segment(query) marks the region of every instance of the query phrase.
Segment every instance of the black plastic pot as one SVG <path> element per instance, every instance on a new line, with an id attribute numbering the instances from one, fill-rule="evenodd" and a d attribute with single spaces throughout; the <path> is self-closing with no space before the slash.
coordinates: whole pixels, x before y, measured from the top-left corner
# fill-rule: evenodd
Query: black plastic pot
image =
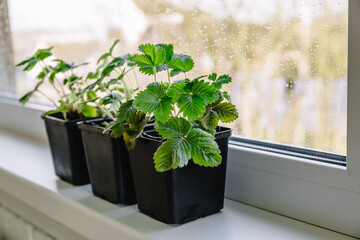
<path id="1" fill-rule="evenodd" d="M 99 125 L 104 119 L 100 120 L 99 119 L 82 122 L 79 126 L 82 134 L 84 147 L 89 171 L 91 184 L 94 195 L 113 203 L 136 204 L 136 197 L 133 180 L 130 164 L 129 155 L 122 137 L 120 138 L 112 138 L 108 132 L 103 135 L 104 128 Z"/>
<path id="2" fill-rule="evenodd" d="M 74 185 L 81 185 L 88 184 L 90 181 L 84 152 L 81 134 L 77 124 L 79 121 L 83 121 L 84 119 L 65 121 L 62 117 L 61 113 L 51 115 L 43 116 L 45 123 L 49 142 L 52 154 L 56 175 L 63 180 Z"/>
<path id="3" fill-rule="evenodd" d="M 165 223 L 174 224 L 181 224 L 187 222 L 218 212 L 223 208 L 228 146 L 228 142 L 232 129 L 221 127 L 220 132 L 216 133 L 216 141 L 220 148 L 222 159 L 222 163 L 217 167 L 212 168 L 197 166 L 191 160 L 187 166 L 164 172 L 157 172 L 154 167 L 153 155 L 157 149 L 161 144 L 161 140 L 157 140 L 143 135 L 138 140 L 134 150 L 130 151 L 130 157 L 138 203 L 139 210 L 147 215 L 152 217 Z M 155 135 L 156 131 L 146 131 L 146 135 Z"/>

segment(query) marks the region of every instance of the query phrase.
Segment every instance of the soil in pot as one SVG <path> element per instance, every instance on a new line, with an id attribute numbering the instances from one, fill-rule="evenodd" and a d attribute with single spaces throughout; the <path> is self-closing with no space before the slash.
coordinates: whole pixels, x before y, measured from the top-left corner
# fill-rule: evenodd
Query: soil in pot
<path id="1" fill-rule="evenodd" d="M 84 119 L 78 119 L 65 121 L 61 113 L 57 113 L 50 115 L 42 116 L 45 122 L 49 142 L 52 154 L 54 165 L 56 175 L 63 180 L 74 185 L 81 185 L 88 184 L 90 181 L 84 152 L 81 134 L 77 124 L 80 121 L 84 121 Z"/>
<path id="2" fill-rule="evenodd" d="M 227 158 L 228 146 L 228 142 L 232 129 L 221 127 L 219 132 L 215 133 L 216 141 L 221 151 L 222 163 L 217 167 L 212 168 L 208 167 L 203 167 L 196 165 L 190 160 L 187 166 L 164 172 L 157 172 L 154 167 L 153 155 L 157 149 L 161 144 L 161 139 L 156 138 L 157 133 L 153 130 L 147 131 L 138 140 L 134 150 L 130 151 L 130 156 L 139 210 L 144 213 L 152 217 L 165 223 L 174 224 L 181 224 L 187 222 L 218 212 L 223 208 Z"/>
<path id="3" fill-rule="evenodd" d="M 130 164 L 129 155 L 122 137 L 120 138 L 112 138 L 108 132 L 103 134 L 104 127 L 100 125 L 104 120 L 90 120 L 78 125 L 81 130 L 86 157 L 89 170 L 90 180 L 94 195 L 113 203 L 136 204 L 136 197 L 133 180 Z"/>

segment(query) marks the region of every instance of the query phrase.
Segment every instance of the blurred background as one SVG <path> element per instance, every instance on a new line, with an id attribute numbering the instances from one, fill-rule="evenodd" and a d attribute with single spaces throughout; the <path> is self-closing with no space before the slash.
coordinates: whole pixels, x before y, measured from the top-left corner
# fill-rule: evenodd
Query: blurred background
<path id="1" fill-rule="evenodd" d="M 17 63 L 34 53 L 35 49 L 54 46 L 54 58 L 61 58 L 74 63 L 89 62 L 94 63 L 101 54 L 107 50 L 115 39 L 120 39 L 120 45 L 113 51 L 118 55 L 135 52 L 139 43 L 173 43 L 176 53 L 183 53 L 191 55 L 195 61 L 195 69 L 188 74 L 189 78 L 214 72 L 232 75 L 233 81 L 227 88 L 240 114 L 238 120 L 230 125 L 234 130 L 234 135 L 345 154 L 346 150 L 347 29 L 347 12 L 348 4 L 346 0 L 221 0 L 154 0 L 150 1 L 134 0 L 8 0 L 14 62 Z M 25 93 L 36 85 L 36 70 L 32 73 L 23 73 L 21 68 L 15 68 L 15 92 L 20 95 Z M 95 67 L 93 63 L 79 69 L 80 73 L 85 73 Z M 143 87 L 150 79 L 138 74 Z M 0 89 L 6 89 L 6 83 L 1 83 Z M 51 95 L 51 89 L 45 89 Z"/>

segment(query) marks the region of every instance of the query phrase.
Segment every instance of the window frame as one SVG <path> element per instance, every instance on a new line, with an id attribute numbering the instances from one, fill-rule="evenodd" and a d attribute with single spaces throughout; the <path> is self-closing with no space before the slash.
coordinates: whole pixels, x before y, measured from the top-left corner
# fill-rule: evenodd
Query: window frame
<path id="1" fill-rule="evenodd" d="M 360 57 L 360 28 L 357 23 L 360 22 L 360 0 L 349 0 L 348 11 L 349 15 L 348 30 L 348 76 L 347 99 L 347 147 L 346 166 L 338 166 L 334 164 L 324 163 L 297 157 L 251 149 L 238 146 L 230 145 L 226 195 L 228 198 L 316 225 L 356 237 L 360 237 L 360 210 L 358 206 L 360 202 L 360 113 L 359 105 L 360 99 L 360 83 L 359 79 L 360 73 L 359 61 Z"/>
<path id="2" fill-rule="evenodd" d="M 360 100 L 360 80 L 355 76 L 360 76 L 360 69 L 357 65 L 360 58 L 360 27 L 356 27 L 360 19 L 360 0 L 349 0 L 348 47 L 347 132 L 347 161 L 346 166 L 341 166 L 278 153 L 249 148 L 229 143 L 229 149 L 226 188 L 226 197 L 230 199 L 244 203 L 309 223 L 356 237 L 360 237 L 360 210 L 358 206 L 360 202 L 360 111 L 357 104 Z M 0 128 L 4 128 L 46 141 L 45 129 L 39 114 L 47 108 L 34 104 L 23 107 L 14 100 L 0 97 L 0 112 L 5 114 L 0 114 Z"/>

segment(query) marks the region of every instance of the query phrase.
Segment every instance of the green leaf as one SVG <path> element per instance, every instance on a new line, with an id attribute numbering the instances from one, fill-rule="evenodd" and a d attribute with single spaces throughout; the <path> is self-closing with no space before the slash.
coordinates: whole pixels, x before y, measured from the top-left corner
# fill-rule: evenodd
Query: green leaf
<path id="1" fill-rule="evenodd" d="M 44 113 L 44 116 L 50 115 L 64 111 L 60 109 L 55 109 L 57 110 L 51 110 Z"/>
<path id="2" fill-rule="evenodd" d="M 126 54 L 122 55 L 116 58 L 120 58 L 126 61 L 130 60 L 132 56 L 130 55 L 132 54 Z"/>
<path id="3" fill-rule="evenodd" d="M 103 134 L 110 130 L 117 124 L 118 124 L 118 121 L 113 121 L 109 123 L 108 123 L 104 129 Z"/>
<path id="4" fill-rule="evenodd" d="M 167 121 L 165 122 L 155 121 L 155 129 L 163 138 L 182 137 L 183 137 L 190 131 L 191 127 L 191 123 L 185 119 L 176 117 L 172 117 Z"/>
<path id="5" fill-rule="evenodd" d="M 143 52 L 145 54 L 143 55 L 136 55 L 139 56 L 146 56 L 148 60 L 146 60 L 147 64 L 143 61 L 142 60 L 142 64 L 146 64 L 155 67 L 153 66 L 158 66 L 163 64 L 164 62 L 166 53 L 164 49 L 160 46 L 155 46 L 152 44 L 141 44 L 139 47 L 139 51 Z M 137 58 L 133 58 L 133 60 L 137 63 L 138 56 Z M 151 62 L 151 63 L 148 61 L 149 59 Z M 141 59 L 144 60 L 146 59 Z"/>
<path id="6" fill-rule="evenodd" d="M 121 57 L 116 57 L 104 68 L 101 74 L 102 77 L 109 76 L 114 69 L 121 66 L 125 63 L 125 60 Z M 123 68 L 121 75 L 121 76 L 123 75 L 125 70 Z"/>
<path id="7" fill-rule="evenodd" d="M 33 56 L 26 59 L 16 65 L 17 66 L 21 66 L 27 64 L 27 65 L 24 69 L 24 71 L 28 71 L 32 69 L 39 61 L 43 60 L 48 57 L 52 55 L 51 50 L 54 47 L 49 47 L 51 48 L 43 49 L 38 49 Z"/>
<path id="8" fill-rule="evenodd" d="M 128 122 L 133 115 L 137 112 L 137 110 L 133 105 L 133 100 L 128 100 L 127 102 L 123 103 L 119 109 L 117 117 L 117 121 L 120 122 Z"/>
<path id="9" fill-rule="evenodd" d="M 109 76 L 114 69 L 115 67 L 115 65 L 107 65 L 103 70 L 101 74 L 102 78 L 103 77 Z"/>
<path id="10" fill-rule="evenodd" d="M 35 88 L 31 91 L 30 91 L 20 98 L 19 101 L 20 103 L 24 104 L 29 101 L 29 100 L 32 96 L 44 82 L 44 80 L 42 80 L 36 84 Z"/>
<path id="11" fill-rule="evenodd" d="M 179 69 L 174 70 L 176 69 L 172 69 L 170 72 L 170 77 L 173 77 L 181 73 L 182 71 Z"/>
<path id="12" fill-rule="evenodd" d="M 152 62 L 151 57 L 144 54 L 140 54 L 142 55 L 133 55 L 132 60 L 140 67 L 145 66 L 149 67 L 147 66 L 152 66 L 153 63 Z"/>
<path id="13" fill-rule="evenodd" d="M 116 87 L 114 88 L 113 89 L 113 90 L 123 93 L 125 93 L 125 89 L 124 88 Z"/>
<path id="14" fill-rule="evenodd" d="M 124 132 L 125 130 L 125 126 L 124 128 L 125 123 L 121 123 L 117 122 L 116 124 L 112 126 L 111 137 L 116 138 L 120 137 Z"/>
<path id="15" fill-rule="evenodd" d="M 191 130 L 187 136 L 187 140 L 191 143 L 191 156 L 194 163 L 202 166 L 209 167 L 213 167 L 218 166 L 221 162 L 222 158 L 221 157 L 219 148 L 217 144 L 214 140 L 215 140 L 214 136 L 200 129 L 195 128 Z"/>
<path id="16" fill-rule="evenodd" d="M 201 81 L 196 80 L 191 82 L 182 82 L 174 84 L 170 87 L 168 91 L 168 95 L 178 104 L 180 110 L 189 120 L 194 121 L 201 117 L 205 111 L 205 106 L 210 103 L 215 102 L 218 98 L 217 90 L 207 82 Z"/>
<path id="17" fill-rule="evenodd" d="M 101 101 L 101 102 L 103 105 L 112 104 L 117 102 L 121 102 L 121 96 L 116 93 L 110 93 L 110 94 L 104 97 Z"/>
<path id="18" fill-rule="evenodd" d="M 123 134 L 125 144 L 128 150 L 132 150 L 133 149 L 135 145 L 135 141 L 137 137 L 139 137 L 145 126 L 146 121 L 146 114 L 142 112 L 139 111 L 131 117 L 129 121 L 129 125 L 128 126 Z"/>
<path id="19" fill-rule="evenodd" d="M 49 47 L 51 48 L 42 49 L 38 49 L 34 55 L 34 58 L 36 58 L 40 60 L 43 60 L 50 56 L 52 56 L 52 55 L 51 51 L 53 47 Z"/>
<path id="20" fill-rule="evenodd" d="M 220 151 L 217 144 L 216 144 L 214 136 L 200 129 L 196 128 L 191 129 L 191 123 L 183 118 L 172 118 L 168 122 L 164 123 L 155 122 L 155 129 L 163 136 L 168 136 L 166 141 L 158 148 L 154 155 L 155 169 L 160 172 L 179 167 L 185 167 L 188 163 L 189 159 L 193 159 L 193 162 L 201 166 L 212 167 L 219 165 L 221 161 Z"/>
<path id="21" fill-rule="evenodd" d="M 31 91 L 22 96 L 19 100 L 20 103 L 23 104 L 24 104 L 29 101 L 30 97 L 31 98 L 35 91 L 33 91 L 35 90 Z"/>
<path id="22" fill-rule="evenodd" d="M 153 60 L 154 66 L 159 66 L 163 64 L 165 60 L 166 53 L 164 49 L 163 48 L 159 46 L 155 46 L 155 58 Z"/>
<path id="23" fill-rule="evenodd" d="M 58 59 L 56 59 L 52 61 L 58 62 L 57 66 L 53 69 L 58 73 L 59 72 L 64 72 L 68 71 L 77 67 L 77 66 L 74 65 L 63 61 L 64 60 Z"/>
<path id="24" fill-rule="evenodd" d="M 50 73 L 49 80 L 51 84 L 53 84 L 55 79 L 55 75 L 57 74 L 57 71 L 53 69 L 54 70 Z"/>
<path id="25" fill-rule="evenodd" d="M 144 74 L 148 75 L 152 75 L 154 74 L 153 67 L 151 66 L 146 65 L 144 66 L 139 67 L 139 71 Z M 156 66 L 156 72 L 158 72 L 163 71 L 167 69 L 167 66 L 165 65 L 159 65 L 161 66 Z"/>
<path id="26" fill-rule="evenodd" d="M 134 106 L 138 109 L 146 113 L 153 113 L 158 120 L 162 121 L 167 120 L 173 108 L 171 98 L 166 95 L 167 87 L 162 83 L 150 83 L 144 91 L 139 92 L 135 98 L 134 102 Z"/>
<path id="27" fill-rule="evenodd" d="M 179 138 L 171 138 L 162 144 L 157 150 L 154 155 L 155 169 L 160 172 L 161 172 L 179 167 L 183 167 L 187 165 L 189 160 L 191 157 L 191 145 L 185 139 Z"/>
<path id="28" fill-rule="evenodd" d="M 108 64 L 111 65 L 115 65 L 116 67 L 121 66 L 124 64 L 125 60 L 121 57 L 116 57 Z"/>
<path id="29" fill-rule="evenodd" d="M 189 71 L 193 68 L 194 64 L 194 61 L 190 58 L 180 59 L 182 58 L 174 58 L 176 59 L 172 59 L 169 63 L 169 67 L 173 69 L 171 72 L 171 75 L 174 76 L 181 72 L 185 72 L 184 73 Z"/>
<path id="30" fill-rule="evenodd" d="M 191 81 L 201 80 L 200 79 L 207 77 L 207 75 L 201 75 L 201 76 L 195 78 Z"/>
<path id="31" fill-rule="evenodd" d="M 40 60 L 36 58 L 35 59 L 31 59 L 27 64 L 23 70 L 25 71 L 29 71 L 33 69 L 35 66 Z"/>
<path id="32" fill-rule="evenodd" d="M 185 61 L 185 67 L 184 72 L 187 72 L 191 70 L 194 66 L 194 62 L 191 58 L 187 58 Z"/>
<path id="33" fill-rule="evenodd" d="M 143 44 L 139 45 L 138 50 L 139 48 L 139 51 L 151 57 L 152 60 L 155 56 L 154 54 L 155 52 L 155 46 L 153 44 L 147 43 L 148 44 Z"/>
<path id="34" fill-rule="evenodd" d="M 167 69 L 167 67 L 164 63 L 166 60 L 167 54 L 171 55 L 171 47 L 167 45 L 161 44 L 159 44 L 155 46 L 151 44 L 143 44 L 139 46 L 139 50 L 144 54 L 137 55 L 133 55 L 130 59 L 130 60 L 135 62 L 135 64 L 139 67 L 139 71 L 145 74 L 149 75 L 153 75 L 154 73 L 154 66 L 156 71 L 157 72 L 162 71 Z"/>
<path id="35" fill-rule="evenodd" d="M 230 95 L 229 96 L 228 92 L 225 91 L 223 92 L 222 93 L 223 98 L 227 99 L 229 103 L 232 103 Z"/>
<path id="36" fill-rule="evenodd" d="M 40 79 L 44 79 L 47 75 L 52 69 L 50 66 L 46 66 L 38 75 L 37 78 Z"/>
<path id="37" fill-rule="evenodd" d="M 146 114 L 140 111 L 137 111 L 129 120 L 128 122 L 129 126 L 126 132 L 127 132 L 128 135 L 133 137 L 134 139 L 140 134 L 143 129 L 145 125 L 145 122 Z"/>
<path id="38" fill-rule="evenodd" d="M 102 78 L 102 77 L 98 79 L 93 83 L 85 87 L 82 91 L 84 93 L 88 92 L 92 90 L 97 86 L 101 84 L 101 83 L 104 78 Z"/>
<path id="39" fill-rule="evenodd" d="M 69 82 L 70 82 L 69 86 L 71 89 L 71 87 L 82 79 L 82 77 L 79 77 L 75 75 L 71 75 L 69 78 Z"/>
<path id="40" fill-rule="evenodd" d="M 167 64 L 170 62 L 172 58 L 174 53 L 173 50 L 173 45 L 171 44 L 157 44 L 156 46 L 162 47 L 165 51 L 165 58 L 164 63 Z"/>
<path id="41" fill-rule="evenodd" d="M 127 60 L 127 63 L 128 67 L 132 67 L 136 65 L 136 63 L 134 61 L 130 60 L 131 59 L 133 58 L 131 56 L 130 58 L 128 62 Z"/>
<path id="42" fill-rule="evenodd" d="M 125 144 L 125 145 L 128 151 L 132 150 L 135 146 L 135 139 L 129 135 L 125 132 L 123 133 L 123 137 Z"/>
<path id="43" fill-rule="evenodd" d="M 212 84 L 212 85 L 218 89 L 222 89 L 221 88 L 223 84 L 227 84 L 231 82 L 232 80 L 230 76 L 225 74 L 220 76 L 217 79 L 217 75 L 216 73 L 212 73 L 212 74 L 208 76 L 208 79 L 213 81 Z"/>
<path id="44" fill-rule="evenodd" d="M 99 64 L 99 62 L 103 60 L 105 62 L 109 56 L 112 56 L 108 53 L 103 53 L 105 54 L 101 55 L 97 61 L 97 64 Z"/>
<path id="45" fill-rule="evenodd" d="M 203 116 L 200 119 L 201 125 L 207 130 L 212 130 L 217 127 L 219 119 L 217 115 L 212 110 L 208 109 L 207 109 Z"/>
<path id="46" fill-rule="evenodd" d="M 79 113 L 80 113 L 85 117 L 94 117 L 98 116 L 98 112 L 96 107 L 87 105 L 86 104 L 84 105 L 78 109 Z"/>
<path id="47" fill-rule="evenodd" d="M 173 59 L 182 59 L 180 60 L 185 61 L 185 59 L 190 58 L 191 58 L 191 56 L 184 54 L 173 54 L 172 60 Z"/>
<path id="48" fill-rule="evenodd" d="M 112 45 L 109 50 L 110 55 L 112 55 L 113 50 L 116 45 L 120 42 L 117 38 Z"/>
<path id="49" fill-rule="evenodd" d="M 215 73 L 213 73 L 209 75 L 208 78 L 209 80 L 216 81 L 217 77 L 217 74 Z"/>
<path id="50" fill-rule="evenodd" d="M 88 100 L 98 99 L 96 98 L 98 98 L 96 92 L 94 91 L 88 91 L 86 95 Z"/>
<path id="51" fill-rule="evenodd" d="M 16 65 L 17 66 L 21 66 L 26 64 L 34 58 L 31 57 L 29 58 L 24 60 Z"/>
<path id="52" fill-rule="evenodd" d="M 227 123 L 231 122 L 237 119 L 238 117 L 238 113 L 235 106 L 234 105 L 230 103 L 225 102 L 223 103 L 218 104 L 211 109 L 222 122 Z"/>

